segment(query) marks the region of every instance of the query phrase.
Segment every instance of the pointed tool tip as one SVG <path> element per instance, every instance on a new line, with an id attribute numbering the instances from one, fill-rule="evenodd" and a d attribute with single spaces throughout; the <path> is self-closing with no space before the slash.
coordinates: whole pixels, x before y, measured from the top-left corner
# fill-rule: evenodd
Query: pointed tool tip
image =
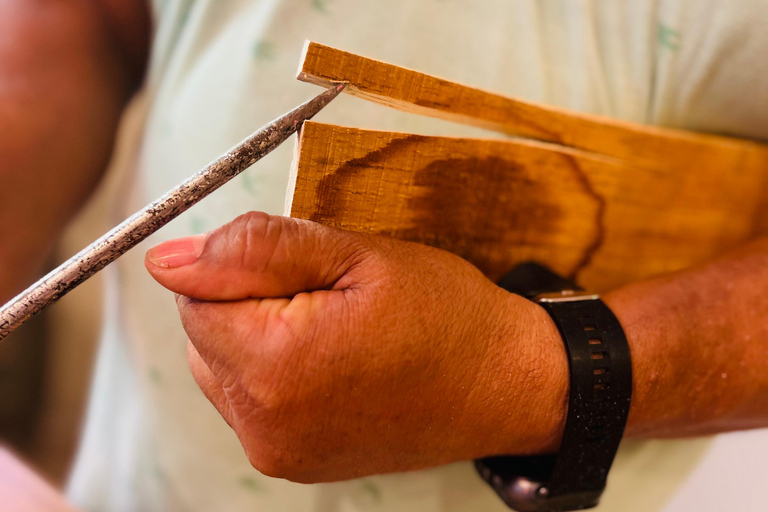
<path id="1" fill-rule="evenodd" d="M 335 84 L 330 87 L 325 91 L 326 95 L 330 98 L 334 98 L 338 95 L 345 89 L 348 84 L 347 82 L 344 82 Z"/>
<path id="2" fill-rule="evenodd" d="M 343 91 L 348 83 L 343 83 L 335 84 L 305 103 L 272 122 L 270 126 L 277 127 L 288 127 L 291 131 L 295 131 L 304 121 L 310 119 L 325 107 Z"/>

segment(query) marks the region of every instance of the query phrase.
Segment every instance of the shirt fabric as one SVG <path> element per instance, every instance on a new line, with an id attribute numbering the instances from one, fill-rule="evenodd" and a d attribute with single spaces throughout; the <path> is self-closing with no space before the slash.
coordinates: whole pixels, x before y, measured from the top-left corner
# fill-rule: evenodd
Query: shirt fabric
<path id="1" fill-rule="evenodd" d="M 108 179 L 121 183 L 110 189 L 111 219 L 118 222 L 174 186 L 265 123 L 320 92 L 320 88 L 294 80 L 302 46 L 307 39 L 485 89 L 553 105 L 645 123 L 768 139 L 768 40 L 766 3 L 758 0 L 636 0 L 630 1 L 536 0 L 154 0 L 155 36 L 146 85 L 126 113 Z M 208 231 L 251 209 L 282 214 L 293 145 L 286 144 L 158 232 L 107 269 L 104 326 L 84 433 L 68 492 L 74 503 L 91 512 L 304 511 L 321 512 L 396 511 L 402 512 L 499 511 L 508 510 L 466 462 L 415 472 L 376 476 L 339 483 L 303 485 L 265 477 L 251 467 L 235 435 L 198 389 L 186 364 L 185 341 L 172 294 L 155 283 L 142 266 L 145 250 L 165 240 Z M 600 511 L 658 511 L 705 450 L 706 440 L 625 442 L 613 467 Z M 475 128 L 401 112 L 342 94 L 316 120 L 355 127 L 439 135 L 496 136 Z"/>

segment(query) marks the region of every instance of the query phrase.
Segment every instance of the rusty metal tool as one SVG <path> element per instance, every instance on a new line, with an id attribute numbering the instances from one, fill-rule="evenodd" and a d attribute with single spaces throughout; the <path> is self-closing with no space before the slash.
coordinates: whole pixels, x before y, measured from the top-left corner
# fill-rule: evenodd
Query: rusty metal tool
<path id="1" fill-rule="evenodd" d="M 102 269 L 182 213 L 269 153 L 297 131 L 304 121 L 314 116 L 344 89 L 344 84 L 338 84 L 261 128 L 239 144 L 154 202 L 146 206 L 41 279 L 0 308 L 0 341 L 7 336 L 29 318 L 57 300 Z"/>

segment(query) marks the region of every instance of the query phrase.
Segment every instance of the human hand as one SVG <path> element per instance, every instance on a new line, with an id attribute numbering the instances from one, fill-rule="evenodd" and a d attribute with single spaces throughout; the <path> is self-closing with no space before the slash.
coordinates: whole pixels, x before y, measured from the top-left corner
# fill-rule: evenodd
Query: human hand
<path id="1" fill-rule="evenodd" d="M 567 394 L 567 360 L 554 324 L 541 307 L 498 288 L 469 263 L 450 253 L 425 246 L 338 230 L 303 221 L 251 212 L 206 235 L 169 241 L 147 252 L 146 267 L 158 282 L 175 293 L 183 325 L 189 337 L 188 361 L 199 386 L 237 434 L 253 466 L 265 474 L 303 482 L 334 481 L 371 474 L 415 469 L 496 454 L 538 453 L 556 450 L 563 427 Z"/>

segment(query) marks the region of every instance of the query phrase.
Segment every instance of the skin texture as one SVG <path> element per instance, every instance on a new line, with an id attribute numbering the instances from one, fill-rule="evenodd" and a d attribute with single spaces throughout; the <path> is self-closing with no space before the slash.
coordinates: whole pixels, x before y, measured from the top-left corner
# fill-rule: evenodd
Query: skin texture
<path id="1" fill-rule="evenodd" d="M 189 362 L 198 384 L 239 436 L 253 465 L 264 473 L 304 482 L 339 480 L 375 473 L 413 469 L 503 452 L 534 453 L 556 448 L 566 384 L 564 353 L 545 313 L 533 304 L 496 287 L 475 268 L 454 255 L 424 246 L 349 233 L 306 222 L 251 212 L 203 238 L 167 244 L 150 254 L 146 265 L 155 278 L 177 294 L 183 324 L 190 339 Z"/>
<path id="2" fill-rule="evenodd" d="M 342 480 L 369 474 L 415 469 L 488 455 L 556 452 L 566 416 L 568 385 L 566 353 L 554 325 L 541 307 L 499 289 L 465 261 L 446 252 L 420 245 L 341 231 L 304 221 L 251 212 L 208 234 L 167 242 L 149 251 L 145 266 L 158 282 L 176 294 L 182 323 L 189 337 L 189 364 L 202 390 L 237 433 L 252 464 L 266 474 L 303 482 Z M 768 314 L 768 302 L 761 294 L 768 284 L 768 241 L 760 240 L 711 264 L 616 290 L 604 298 L 625 328 L 633 358 L 634 388 L 627 435 L 650 437 L 687 436 L 768 425 L 768 328 L 759 320 Z"/>
<path id="3" fill-rule="evenodd" d="M 759 239 L 706 265 L 625 287 L 607 295 L 604 299 L 616 314 L 628 336 L 632 353 L 634 377 L 633 401 L 628 424 L 627 435 L 647 437 L 674 437 L 710 434 L 719 432 L 768 426 L 768 322 L 768 300 L 765 295 L 768 284 L 768 239 Z"/>

